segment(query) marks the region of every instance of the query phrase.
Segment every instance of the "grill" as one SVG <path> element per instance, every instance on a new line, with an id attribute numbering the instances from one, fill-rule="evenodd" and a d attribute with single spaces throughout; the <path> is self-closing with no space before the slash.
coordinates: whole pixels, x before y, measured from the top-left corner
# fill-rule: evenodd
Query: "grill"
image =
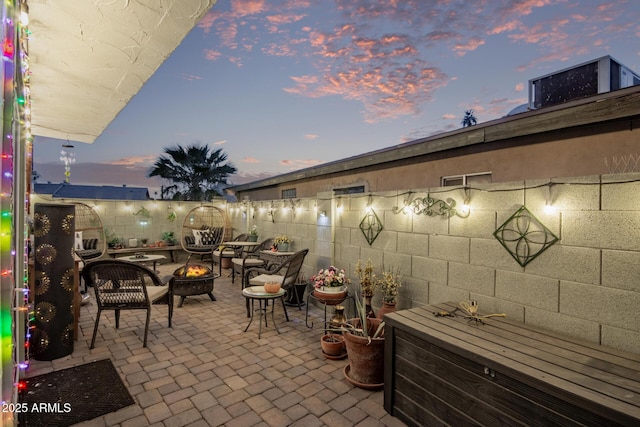
<path id="1" fill-rule="evenodd" d="M 173 288 L 174 294 L 181 297 L 178 307 L 182 306 L 187 296 L 207 294 L 213 302 L 216 300 L 212 293 L 214 285 L 214 280 L 217 276 L 209 267 L 198 264 L 186 264 L 174 271 L 171 281 Z"/>

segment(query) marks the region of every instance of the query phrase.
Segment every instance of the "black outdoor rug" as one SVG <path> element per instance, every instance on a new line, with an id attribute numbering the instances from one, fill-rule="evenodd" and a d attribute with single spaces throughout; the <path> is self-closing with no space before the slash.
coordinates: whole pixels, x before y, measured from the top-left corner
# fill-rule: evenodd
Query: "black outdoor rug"
<path id="1" fill-rule="evenodd" d="M 20 403 L 25 410 L 19 418 L 19 425 L 31 427 L 44 426 L 68 426 L 104 415 L 135 403 L 135 402 L 109 358 L 86 364 L 25 379 L 26 389 L 20 395 Z"/>

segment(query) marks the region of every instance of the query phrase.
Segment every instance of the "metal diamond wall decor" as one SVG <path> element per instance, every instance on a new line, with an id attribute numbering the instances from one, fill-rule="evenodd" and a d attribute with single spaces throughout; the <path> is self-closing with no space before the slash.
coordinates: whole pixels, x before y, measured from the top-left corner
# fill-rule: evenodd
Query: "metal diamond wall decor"
<path id="1" fill-rule="evenodd" d="M 525 266 L 552 245 L 560 239 L 543 224 L 523 205 L 504 223 L 492 234 L 521 266 Z"/>
<path id="2" fill-rule="evenodd" d="M 371 246 L 383 228 L 383 226 L 379 218 L 373 209 L 369 209 L 363 218 L 359 226 L 365 238 L 369 244 Z"/>

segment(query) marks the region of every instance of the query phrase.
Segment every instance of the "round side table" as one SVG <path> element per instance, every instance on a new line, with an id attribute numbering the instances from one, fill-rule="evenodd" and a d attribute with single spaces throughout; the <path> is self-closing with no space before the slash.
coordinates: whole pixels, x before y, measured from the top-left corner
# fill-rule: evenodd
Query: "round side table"
<path id="1" fill-rule="evenodd" d="M 280 333 L 277 327 L 274 316 L 275 300 L 280 299 L 282 303 L 286 321 L 289 321 L 288 314 L 285 307 L 283 298 L 286 293 L 284 289 L 280 289 L 277 293 L 267 293 L 264 288 L 264 286 L 252 286 L 245 288 L 242 292 L 244 297 L 249 300 L 251 305 L 250 320 L 244 331 L 245 333 L 247 331 L 253 320 L 255 311 L 259 312 L 259 327 L 258 338 L 260 339 L 261 335 L 262 323 L 263 317 L 264 319 L 265 327 L 267 327 L 267 311 L 268 301 L 272 299 L 271 310 L 271 315 L 273 324 L 276 331 Z M 254 309 L 254 301 L 258 301 L 260 308 Z"/>

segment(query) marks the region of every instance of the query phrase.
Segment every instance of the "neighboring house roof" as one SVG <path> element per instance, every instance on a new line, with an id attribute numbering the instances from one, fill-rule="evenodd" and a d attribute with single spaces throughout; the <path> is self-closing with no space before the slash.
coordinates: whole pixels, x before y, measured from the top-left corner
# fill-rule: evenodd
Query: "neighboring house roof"
<path id="1" fill-rule="evenodd" d="M 41 195 L 48 194 L 55 198 L 74 198 L 95 199 L 128 200 L 146 200 L 150 199 L 149 193 L 147 188 L 122 186 L 104 186 L 78 185 L 66 183 L 35 183 L 33 192 Z"/>

